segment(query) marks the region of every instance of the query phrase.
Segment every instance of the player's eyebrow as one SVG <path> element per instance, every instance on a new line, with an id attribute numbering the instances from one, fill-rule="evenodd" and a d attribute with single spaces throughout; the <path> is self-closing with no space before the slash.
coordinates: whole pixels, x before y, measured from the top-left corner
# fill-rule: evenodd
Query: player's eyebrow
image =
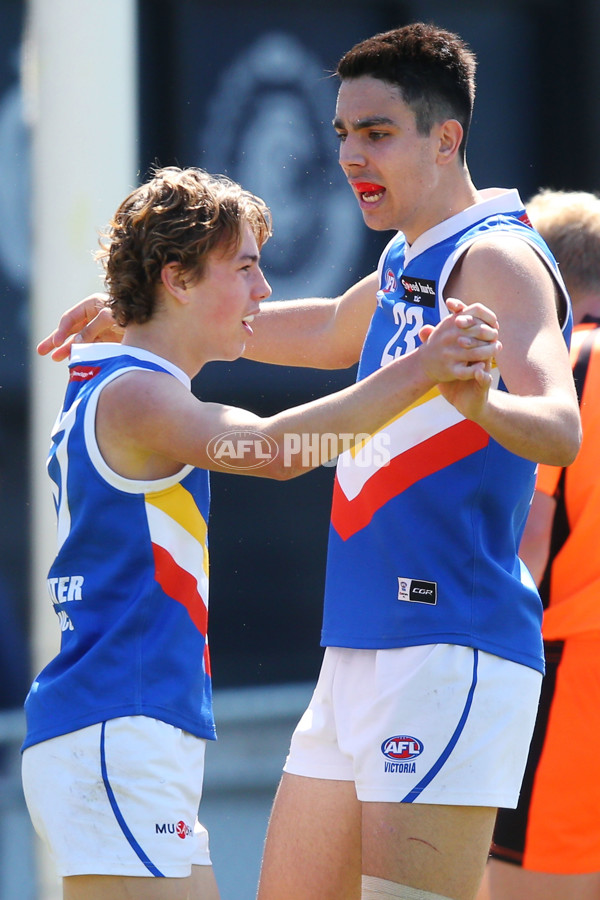
<path id="1" fill-rule="evenodd" d="M 350 123 L 350 127 L 355 131 L 380 126 L 393 126 L 396 124 L 393 119 L 386 116 L 370 116 L 357 119 Z M 332 122 L 334 128 L 338 130 L 344 130 L 346 127 L 344 123 L 337 115 Z"/>

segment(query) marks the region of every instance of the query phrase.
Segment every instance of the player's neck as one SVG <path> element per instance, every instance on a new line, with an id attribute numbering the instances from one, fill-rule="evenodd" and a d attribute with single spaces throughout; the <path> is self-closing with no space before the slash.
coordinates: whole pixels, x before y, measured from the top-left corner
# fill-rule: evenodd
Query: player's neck
<path id="1" fill-rule="evenodd" d="M 201 369 L 203 362 L 197 359 L 197 353 L 191 352 L 187 346 L 187 342 L 181 332 L 175 329 L 167 317 L 157 317 L 143 324 L 131 323 L 126 327 L 123 339 L 123 344 L 143 349 L 171 362 L 183 371 L 191 378 L 195 377 Z"/>
<path id="2" fill-rule="evenodd" d="M 436 190 L 431 194 L 430 201 L 422 211 L 422 215 L 408 228 L 401 228 L 410 245 L 422 234 L 439 224 L 478 202 L 479 198 L 478 192 L 472 182 L 467 169 L 464 167 L 450 174 L 436 186 Z"/>

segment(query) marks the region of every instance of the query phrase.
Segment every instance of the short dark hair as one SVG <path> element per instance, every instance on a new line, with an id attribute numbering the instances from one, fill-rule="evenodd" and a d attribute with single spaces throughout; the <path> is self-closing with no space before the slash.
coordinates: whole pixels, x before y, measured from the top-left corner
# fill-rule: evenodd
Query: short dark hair
<path id="1" fill-rule="evenodd" d="M 475 95 L 476 55 L 459 36 L 432 24 L 415 23 L 375 35 L 355 45 L 339 61 L 336 72 L 342 81 L 367 76 L 375 77 L 399 88 L 403 99 L 414 112 L 419 133 L 428 134 L 435 123 L 451 118 L 458 120 L 464 132 L 460 147 L 460 156 L 464 160 Z"/>
<path id="2" fill-rule="evenodd" d="M 250 225 L 260 249 L 271 234 L 271 214 L 264 201 L 224 176 L 214 176 L 196 167 L 181 168 L 173 166 L 155 169 L 148 181 L 132 191 L 120 205 L 108 227 L 100 238 L 101 249 L 97 254 L 105 269 L 105 282 L 114 316 L 121 325 L 147 322 L 154 313 L 156 301 L 156 287 L 160 283 L 162 267 L 173 262 L 195 282 L 202 278 L 208 254 L 217 248 L 226 254 L 235 254 L 241 243 L 244 223 Z"/>

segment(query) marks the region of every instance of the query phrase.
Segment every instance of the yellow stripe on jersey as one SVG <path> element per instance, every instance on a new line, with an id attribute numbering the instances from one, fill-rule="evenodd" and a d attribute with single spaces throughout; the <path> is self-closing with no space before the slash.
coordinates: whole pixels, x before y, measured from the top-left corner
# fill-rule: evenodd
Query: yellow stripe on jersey
<path id="1" fill-rule="evenodd" d="M 192 496 L 180 483 L 172 487 L 162 491 L 147 494 L 145 499 L 147 503 L 155 507 L 175 521 L 183 528 L 203 547 L 204 557 L 204 570 L 208 574 L 207 525 Z"/>

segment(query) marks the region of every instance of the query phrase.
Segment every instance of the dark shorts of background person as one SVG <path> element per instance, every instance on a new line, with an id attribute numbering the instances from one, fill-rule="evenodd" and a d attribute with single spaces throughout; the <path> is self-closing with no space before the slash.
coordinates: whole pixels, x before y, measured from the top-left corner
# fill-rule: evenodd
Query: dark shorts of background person
<path id="1" fill-rule="evenodd" d="M 598 754 L 597 711 L 600 700 L 600 635 L 573 636 L 566 641 L 545 642 L 547 672 L 543 682 L 537 719 L 517 809 L 499 809 L 491 851 L 492 858 L 514 864 L 528 870 L 556 874 L 573 874 L 600 871 L 600 758 Z"/>

